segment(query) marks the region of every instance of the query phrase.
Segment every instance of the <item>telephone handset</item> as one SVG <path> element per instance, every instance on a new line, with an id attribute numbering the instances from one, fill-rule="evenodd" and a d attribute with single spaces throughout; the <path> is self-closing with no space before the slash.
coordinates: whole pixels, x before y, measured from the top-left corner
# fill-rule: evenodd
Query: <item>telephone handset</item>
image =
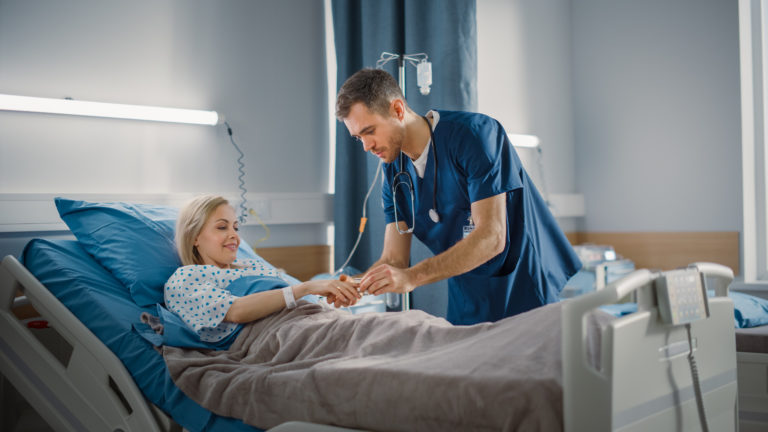
<path id="1" fill-rule="evenodd" d="M 662 321 L 671 325 L 681 325 L 686 324 L 709 317 L 710 313 L 703 273 L 694 268 L 666 271 L 655 280 L 655 284 L 659 310 Z"/>

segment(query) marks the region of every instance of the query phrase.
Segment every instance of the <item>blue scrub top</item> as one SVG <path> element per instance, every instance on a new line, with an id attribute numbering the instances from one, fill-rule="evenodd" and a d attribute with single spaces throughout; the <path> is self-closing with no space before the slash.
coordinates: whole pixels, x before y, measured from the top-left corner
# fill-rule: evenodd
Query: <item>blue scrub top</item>
<path id="1" fill-rule="evenodd" d="M 403 157 L 404 169 L 413 180 L 416 212 L 414 235 L 436 255 L 444 252 L 463 238 L 463 230 L 471 214 L 470 203 L 504 193 L 507 198 L 507 241 L 503 252 L 473 270 L 449 279 L 448 321 L 457 325 L 499 320 L 556 301 L 567 280 L 581 268 L 581 263 L 547 206 L 524 169 L 516 152 L 499 122 L 483 114 L 449 111 L 438 111 L 440 117 L 434 132 L 435 145 L 429 153 L 424 178 L 419 178 L 410 158 Z M 393 178 L 400 170 L 400 157 L 385 165 L 382 200 L 387 224 L 395 221 L 392 187 Z M 396 192 L 398 219 L 410 225 L 412 220 L 410 198 L 403 188 Z M 433 201 L 435 157 L 438 165 L 436 201 L 440 220 L 437 224 L 427 216 Z"/>

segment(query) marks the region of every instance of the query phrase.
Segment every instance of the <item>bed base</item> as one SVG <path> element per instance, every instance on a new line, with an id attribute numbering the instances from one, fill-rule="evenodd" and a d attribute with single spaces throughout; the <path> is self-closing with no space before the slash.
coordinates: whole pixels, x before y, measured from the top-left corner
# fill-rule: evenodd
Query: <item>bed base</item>
<path id="1" fill-rule="evenodd" d="M 166 432 L 180 431 L 181 427 L 155 406 L 146 400 L 119 359 L 30 273 L 11 255 L 3 259 L 0 271 L 0 371 L 54 430 L 61 431 L 137 431 Z M 63 340 L 69 348 L 65 354 L 54 355 L 13 313 L 14 303 L 18 303 L 17 292 L 27 299 Z"/>
<path id="2" fill-rule="evenodd" d="M 570 300 L 563 305 L 563 366 L 564 422 L 566 431 L 701 431 L 688 357 L 689 347 L 685 327 L 664 325 L 658 317 L 653 284 L 658 275 L 647 270 L 639 270 L 599 291 Z M 695 264 L 700 272 L 715 280 L 718 297 L 710 299 L 710 317 L 691 324 L 704 408 L 710 431 L 738 431 L 737 400 L 738 396 L 733 303 L 727 296 L 727 285 L 734 275 L 725 267 L 712 264 Z M 613 321 L 604 330 L 601 342 L 601 370 L 594 368 L 587 359 L 585 314 L 603 304 L 614 303 L 636 291 L 638 312 Z"/>
<path id="3" fill-rule="evenodd" d="M 768 354 L 743 352 L 737 353 L 738 363 L 739 409 L 740 432 L 760 432 L 768 430 Z"/>
<path id="4" fill-rule="evenodd" d="M 768 353 L 737 352 L 738 370 L 739 402 L 740 432 L 759 432 L 768 431 Z M 741 292 L 768 300 L 768 289 L 756 287 L 741 283 L 733 283 L 731 290 Z"/>

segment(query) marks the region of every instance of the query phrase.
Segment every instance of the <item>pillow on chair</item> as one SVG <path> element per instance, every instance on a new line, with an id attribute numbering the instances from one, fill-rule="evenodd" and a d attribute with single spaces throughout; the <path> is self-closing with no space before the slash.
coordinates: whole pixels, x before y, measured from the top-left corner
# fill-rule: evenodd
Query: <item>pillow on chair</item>
<path id="1" fill-rule="evenodd" d="M 174 237 L 175 225 L 179 210 L 168 206 L 117 202 L 103 203 L 74 200 L 57 197 L 55 203 L 60 216 L 70 229 L 84 249 L 128 288 L 137 305 L 146 306 L 158 303 L 164 304 L 163 287 L 166 281 L 181 264 L 175 248 Z M 263 261 L 242 238 L 237 258 L 249 258 Z"/>

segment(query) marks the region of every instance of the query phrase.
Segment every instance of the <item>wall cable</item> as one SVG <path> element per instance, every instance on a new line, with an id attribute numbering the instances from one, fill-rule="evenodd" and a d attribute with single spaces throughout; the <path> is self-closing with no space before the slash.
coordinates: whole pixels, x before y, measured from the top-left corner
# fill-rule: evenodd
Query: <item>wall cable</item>
<path id="1" fill-rule="evenodd" d="M 244 154 L 235 141 L 233 135 L 233 131 L 229 123 L 225 121 L 223 124 L 226 126 L 228 135 L 231 143 L 239 155 L 237 159 L 238 169 L 239 174 L 238 178 L 240 194 L 240 202 L 238 206 L 239 212 L 238 221 L 242 226 L 246 223 L 248 215 L 250 214 L 255 217 L 260 226 L 264 228 L 266 235 L 254 243 L 250 246 L 254 247 L 258 244 L 266 240 L 270 237 L 270 230 L 253 209 L 246 206 L 246 197 L 247 191 L 244 179 L 245 175 Z"/>

